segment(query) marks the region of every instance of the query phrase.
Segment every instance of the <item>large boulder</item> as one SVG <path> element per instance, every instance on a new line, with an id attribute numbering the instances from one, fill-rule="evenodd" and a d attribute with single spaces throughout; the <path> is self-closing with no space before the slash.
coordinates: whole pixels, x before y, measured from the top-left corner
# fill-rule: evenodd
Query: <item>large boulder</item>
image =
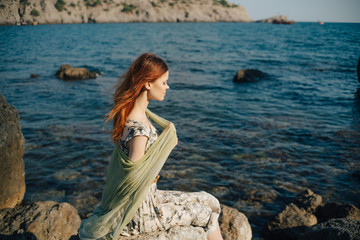
<path id="1" fill-rule="evenodd" d="M 67 203 L 59 203 L 51 201 L 47 201 L 43 202 L 36 202 L 29 205 L 18 206 L 14 208 L 8 208 L 0 210 L 0 230 L 1 239 L 26 239 L 49 240 L 62 239 L 67 240 L 72 236 L 77 234 L 81 220 L 75 208 Z"/>
<path id="2" fill-rule="evenodd" d="M 18 111 L 6 101 L 6 100 L 0 93 L 0 209 L 14 207 L 23 200 L 25 189 L 25 174 L 23 157 L 25 140 L 21 131 L 21 128 Z"/>
<path id="3" fill-rule="evenodd" d="M 64 64 L 57 70 L 56 74 L 57 78 L 64 80 L 74 80 L 89 79 L 98 77 L 96 72 L 90 72 L 88 69 L 84 68 L 75 68 L 67 64 Z"/>
<path id="4" fill-rule="evenodd" d="M 360 240 L 360 221 L 349 218 L 339 218 L 337 219 L 335 218 L 328 221 L 314 226 L 310 229 L 303 233 L 298 237 L 298 240 L 306 240 L 310 239 L 323 240 Z"/>
<path id="5" fill-rule="evenodd" d="M 221 214 L 219 218 L 219 223 L 221 232 L 224 240 L 251 240 L 252 236 L 252 230 L 247 218 L 244 214 L 235 209 L 222 204 L 221 205 Z"/>
<path id="6" fill-rule="evenodd" d="M 236 74 L 233 79 L 233 81 L 239 83 L 243 83 L 256 82 L 267 77 L 267 74 L 255 69 L 240 69 Z"/>

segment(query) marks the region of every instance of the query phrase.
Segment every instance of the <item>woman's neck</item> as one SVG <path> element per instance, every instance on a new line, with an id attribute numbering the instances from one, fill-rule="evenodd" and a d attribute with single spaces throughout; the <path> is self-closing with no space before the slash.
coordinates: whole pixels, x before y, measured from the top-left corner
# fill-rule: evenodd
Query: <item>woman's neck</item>
<path id="1" fill-rule="evenodd" d="M 136 119 L 140 120 L 142 119 L 146 119 L 146 115 L 145 113 L 149 103 L 149 100 L 147 95 L 147 91 L 144 91 L 136 98 L 133 110 L 130 112 L 129 117 L 131 119 Z"/>

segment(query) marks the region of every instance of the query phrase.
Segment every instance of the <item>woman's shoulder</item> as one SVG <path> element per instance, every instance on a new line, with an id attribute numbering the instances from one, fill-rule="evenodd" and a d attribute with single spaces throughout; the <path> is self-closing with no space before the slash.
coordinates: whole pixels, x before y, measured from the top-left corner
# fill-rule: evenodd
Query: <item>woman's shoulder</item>
<path id="1" fill-rule="evenodd" d="M 146 125 L 144 122 L 136 120 L 130 119 L 129 119 L 125 122 L 124 131 L 125 129 L 128 133 L 129 136 L 129 134 L 133 136 L 138 135 L 143 135 L 148 136 L 150 131 L 150 130 Z"/>

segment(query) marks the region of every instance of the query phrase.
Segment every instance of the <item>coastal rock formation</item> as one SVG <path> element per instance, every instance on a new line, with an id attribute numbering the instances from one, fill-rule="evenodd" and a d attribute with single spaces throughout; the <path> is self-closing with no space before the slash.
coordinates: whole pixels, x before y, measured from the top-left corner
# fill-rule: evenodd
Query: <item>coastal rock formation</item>
<path id="1" fill-rule="evenodd" d="M 247 218 L 244 214 L 235 209 L 222 204 L 221 205 L 221 214 L 219 218 L 219 223 L 222 235 L 224 240 L 233 240 L 237 239 L 242 240 L 251 240 L 252 238 L 252 230 Z"/>
<path id="2" fill-rule="evenodd" d="M 286 206 L 286 208 L 265 225 L 265 235 L 266 239 L 296 239 L 295 237 L 297 233 L 296 229 L 304 226 L 309 227 L 317 224 L 317 218 L 313 214 L 306 211 L 302 208 L 297 208 L 299 207 L 292 203 L 290 205 Z"/>
<path id="3" fill-rule="evenodd" d="M 64 64 L 57 70 L 56 75 L 59 79 L 68 80 L 73 80 L 88 79 L 95 78 L 97 77 L 97 73 L 93 72 L 91 72 L 85 68 L 74 68 L 71 66 L 67 64 Z"/>
<path id="4" fill-rule="evenodd" d="M 323 205 L 321 196 L 313 193 L 311 190 L 306 190 L 298 196 L 294 202 L 286 206 L 286 207 L 283 211 L 272 218 L 264 227 L 262 233 L 263 237 L 268 240 L 276 239 L 280 240 L 284 239 L 288 240 L 311 239 L 323 240 L 328 239 L 346 239 L 353 240 L 358 239 L 360 228 L 360 210 L 353 205 L 349 204 L 337 203 L 332 202 L 324 204 Z"/>
<path id="5" fill-rule="evenodd" d="M 23 157 L 25 140 L 22 133 L 18 111 L 6 101 L 6 100 L 0 93 L 0 209 L 7 208 L 12 208 L 22 201 L 25 191 L 25 174 Z"/>
<path id="6" fill-rule="evenodd" d="M 292 24 L 296 22 L 292 20 L 288 20 L 287 16 L 283 15 L 279 15 L 277 16 L 276 16 L 269 18 L 256 21 L 256 22 L 265 23 L 282 24 Z"/>
<path id="7" fill-rule="evenodd" d="M 304 233 L 300 234 L 297 240 L 307 240 L 311 239 L 322 240 L 336 240 L 340 239 L 347 240 L 360 240 L 360 222 L 353 219 L 343 218 L 335 218 L 326 222 L 316 225 L 312 227 Z"/>
<path id="8" fill-rule="evenodd" d="M 242 69 L 238 71 L 234 77 L 233 81 L 238 83 L 255 82 L 267 77 L 267 74 L 255 69 Z"/>
<path id="9" fill-rule="evenodd" d="M 147 0 L 54 0 L 50 1 L 38 0 L 3 0 L 0 5 L 0 24 L 29 24 L 33 23 L 46 24 L 73 23 L 98 23 L 121 22 L 215 22 L 219 21 L 230 22 L 248 22 L 252 21 L 244 7 L 229 3 L 225 0 L 201 0 L 197 1 L 185 0 L 180 1 L 176 0 L 155 0 L 151 1 Z"/>
<path id="10" fill-rule="evenodd" d="M 324 222 L 330 220 L 328 219 L 337 218 L 352 218 L 352 219 L 360 221 L 360 211 L 358 208 L 351 204 L 345 204 L 337 202 L 331 202 L 327 203 L 323 206 L 319 207 L 316 212 L 316 215 L 319 221 L 320 222 Z"/>
<path id="11" fill-rule="evenodd" d="M 19 206 L 12 209 L 8 208 L 0 210 L 0 229 L 0 233 L 1 239 L 35 239 L 39 240 L 58 239 L 69 239 L 72 235 L 76 235 L 80 224 L 81 220 L 77 213 L 77 211 L 74 207 L 67 203 L 59 203 L 51 201 L 47 201 L 43 202 L 36 202 L 29 205 Z"/>

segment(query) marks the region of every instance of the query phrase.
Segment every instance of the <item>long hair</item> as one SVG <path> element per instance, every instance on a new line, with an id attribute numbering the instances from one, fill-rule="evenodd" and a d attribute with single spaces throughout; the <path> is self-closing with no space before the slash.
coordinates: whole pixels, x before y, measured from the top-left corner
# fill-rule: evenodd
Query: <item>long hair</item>
<path id="1" fill-rule="evenodd" d="M 112 138 L 114 142 L 118 142 L 121 137 L 123 133 L 123 129 L 127 118 L 130 113 L 134 107 L 136 98 L 139 96 L 141 92 L 145 90 L 145 84 L 148 82 L 153 82 L 167 72 L 169 69 L 168 65 L 165 60 L 156 55 L 152 53 L 144 53 L 135 60 L 123 77 L 125 78 L 121 85 L 117 88 L 113 100 L 114 102 L 112 110 L 107 114 L 105 115 L 106 119 L 105 124 L 109 121 L 113 121 Z"/>

